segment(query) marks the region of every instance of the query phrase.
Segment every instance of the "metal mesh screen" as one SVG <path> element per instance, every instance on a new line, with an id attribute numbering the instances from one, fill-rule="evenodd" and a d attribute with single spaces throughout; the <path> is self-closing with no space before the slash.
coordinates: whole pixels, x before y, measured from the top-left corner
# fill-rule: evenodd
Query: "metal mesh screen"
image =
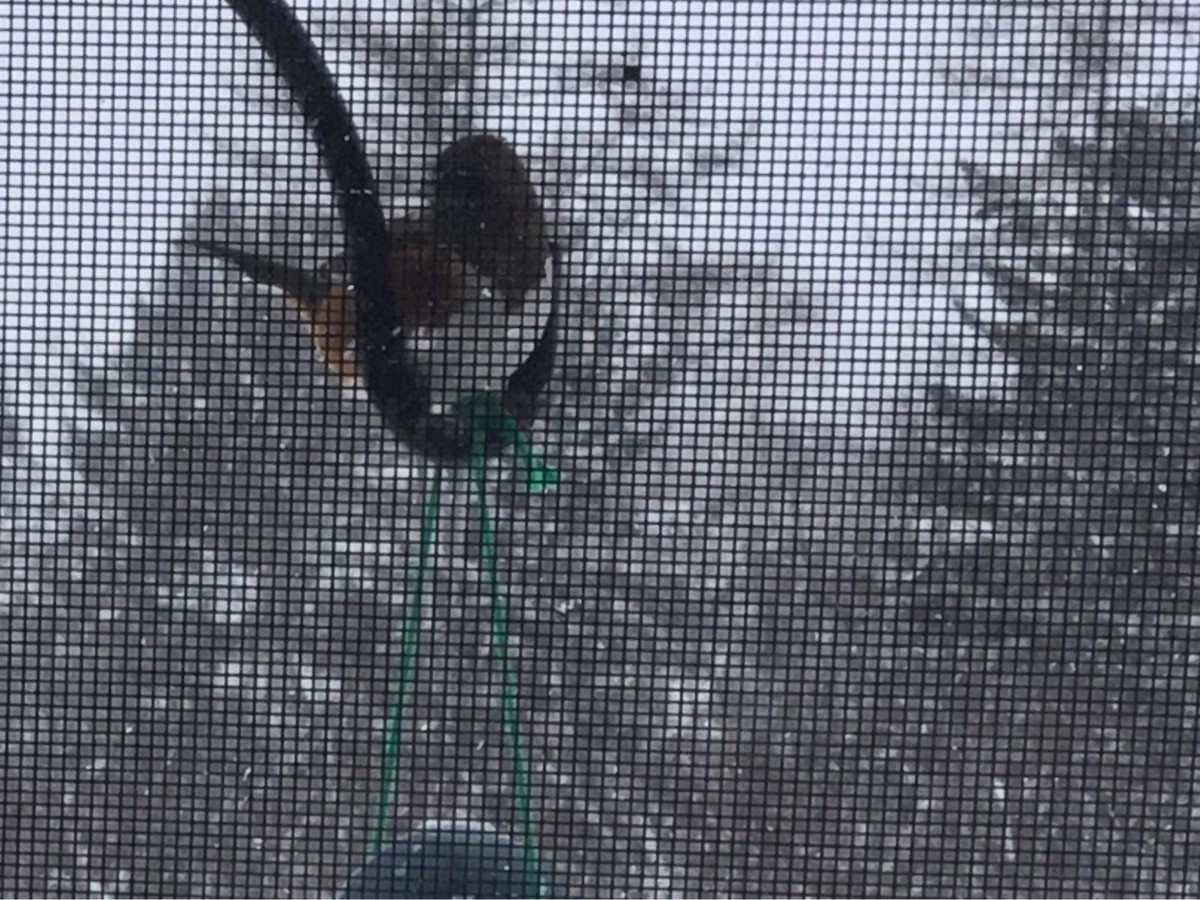
<path id="1" fill-rule="evenodd" d="M 0 662 L 0 894 L 15 896 L 368 896 L 371 870 L 383 895 L 748 896 L 1198 895 L 1196 756 L 1200 623 L 1195 604 L 1200 526 L 1197 318 L 1200 301 L 1200 19 L 1191 3 L 891 3 L 305 0 L 295 6 L 354 118 L 391 229 L 427 229 L 389 257 L 395 289 L 437 315 L 454 290 L 511 315 L 530 299 L 438 231 L 439 161 L 464 134 L 499 135 L 520 159 L 559 261 L 550 276 L 561 299 L 553 375 L 488 459 L 432 460 L 395 428 L 352 360 L 341 370 L 330 355 L 367 340 L 331 304 L 354 298 L 355 246 L 295 93 L 242 19 L 221 1 L 8 3 L 0 13 L 4 66 L 0 612 L 7 641 Z M 472 374 L 501 338 L 483 328 L 452 361 Z M 463 203 L 513 181 L 515 168 L 463 189 Z M 441 472 L 440 508 L 431 512 L 428 487 Z"/>

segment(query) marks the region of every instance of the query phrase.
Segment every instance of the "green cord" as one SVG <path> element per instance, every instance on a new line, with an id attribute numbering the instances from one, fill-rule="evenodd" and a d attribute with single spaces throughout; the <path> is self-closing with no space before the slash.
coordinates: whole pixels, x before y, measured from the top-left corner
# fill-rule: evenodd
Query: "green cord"
<path id="1" fill-rule="evenodd" d="M 417 569 L 411 591 L 411 600 L 407 606 L 403 631 L 401 663 L 388 720 L 384 757 L 383 785 L 379 797 L 375 824 L 370 843 L 372 853 L 378 852 L 381 848 L 388 813 L 394 797 L 405 702 L 415 666 L 417 641 L 432 543 L 440 510 L 442 479 L 442 468 L 435 465 L 429 473 L 420 537 L 420 546 Z"/>
<path id="2" fill-rule="evenodd" d="M 536 898 L 541 896 L 540 866 L 531 809 L 531 785 L 521 741 L 518 685 L 509 654 L 507 623 L 507 601 L 500 583 L 494 523 L 489 515 L 486 492 L 487 482 L 483 434 L 477 429 L 473 435 L 471 467 L 476 485 L 481 535 L 481 548 L 491 604 L 492 637 L 502 676 L 503 690 L 502 699 L 503 725 L 513 759 L 515 807 L 523 832 L 524 863 L 528 896 Z"/>
<path id="3" fill-rule="evenodd" d="M 477 450 L 482 453 L 484 437 L 489 434 L 499 434 L 515 445 L 524 473 L 525 486 L 532 493 L 540 493 L 559 484 L 561 477 L 557 471 L 544 463 L 534 452 L 531 440 L 514 417 L 506 410 L 494 394 L 480 391 L 463 394 L 455 405 L 454 413 L 458 420 L 471 431 L 473 458 Z"/>
<path id="4" fill-rule="evenodd" d="M 507 623 L 507 600 L 500 584 L 495 524 L 488 512 L 485 444 L 487 435 L 500 433 L 515 445 L 524 471 L 526 488 L 536 494 L 559 484 L 560 474 L 536 456 L 530 440 L 493 394 L 478 392 L 462 396 L 455 413 L 471 432 L 471 469 L 476 488 L 481 534 L 481 555 L 487 580 L 490 602 L 492 638 L 502 675 L 502 709 L 504 729 L 514 764 L 514 803 L 523 834 L 524 861 L 528 897 L 541 897 L 540 863 L 532 813 L 530 777 L 521 741 L 518 683 L 509 655 Z M 405 615 L 401 663 L 387 724 L 383 779 L 370 846 L 372 854 L 380 852 L 388 815 L 394 798 L 405 703 L 415 667 L 418 632 L 432 544 L 440 511 L 443 469 L 434 465 L 427 486 L 417 569 Z"/>
<path id="5" fill-rule="evenodd" d="M 558 471 L 548 466 L 534 453 L 531 440 L 523 431 L 516 430 L 516 446 L 525 468 L 526 486 L 533 493 L 540 493 L 552 488 L 560 483 L 561 476 Z"/>

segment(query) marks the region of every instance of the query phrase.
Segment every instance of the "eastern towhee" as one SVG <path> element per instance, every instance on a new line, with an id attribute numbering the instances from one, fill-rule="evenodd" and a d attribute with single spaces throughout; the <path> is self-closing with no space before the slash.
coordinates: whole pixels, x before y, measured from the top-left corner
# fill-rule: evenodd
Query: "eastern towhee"
<path id="1" fill-rule="evenodd" d="M 470 391 L 503 391 L 508 379 L 535 348 L 551 315 L 554 269 L 543 209 L 523 162 L 506 142 L 490 134 L 472 134 L 455 141 L 438 156 L 432 202 L 418 213 L 391 221 L 391 268 L 394 300 L 410 358 L 430 387 L 430 412 L 443 415 L 459 397 Z M 210 242 L 194 241 L 190 244 L 231 264 L 251 280 L 279 288 L 298 306 L 308 323 L 319 354 L 332 373 L 349 386 L 361 386 L 362 380 L 355 354 L 355 301 L 344 258 L 337 258 L 315 270 L 301 270 L 260 255 Z"/>

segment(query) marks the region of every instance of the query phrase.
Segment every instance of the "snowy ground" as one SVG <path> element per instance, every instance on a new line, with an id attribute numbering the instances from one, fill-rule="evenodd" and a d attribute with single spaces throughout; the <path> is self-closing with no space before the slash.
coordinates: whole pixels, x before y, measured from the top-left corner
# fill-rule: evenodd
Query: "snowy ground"
<path id="1" fill-rule="evenodd" d="M 385 194 L 401 206 L 448 135 L 470 128 L 500 131 L 528 156 L 566 248 L 574 288 L 563 359 L 537 443 L 565 480 L 551 495 L 521 496 L 500 464 L 502 539 L 543 843 L 565 881 L 586 894 L 968 892 L 988 886 L 1039 892 L 1059 850 L 1009 824 L 1002 765 L 922 763 L 922 735 L 971 721 L 937 705 L 941 696 L 987 704 L 984 686 L 922 682 L 924 656 L 877 593 L 874 541 L 889 520 L 889 475 L 859 445 L 903 433 L 903 400 L 930 380 L 1000 392 L 1006 370 L 975 354 L 950 301 L 987 308 L 984 291 L 945 272 L 961 214 L 945 190 L 961 157 L 1007 163 L 1040 148 L 1048 121 L 1087 127 L 1098 93 L 1079 67 L 1064 19 L 1010 5 L 967 18 L 953 4 L 629 3 L 513 3 L 473 15 L 464 4 L 300 4 L 372 146 Z M 199 233 L 316 261 L 338 244 L 338 225 L 317 161 L 262 57 L 221 3 L 16 5 L 0 15 L 12 88 L 6 93 L 3 492 L 0 496 L 0 608 L 9 619 L 2 891 L 100 895 L 329 893 L 363 852 L 374 790 L 389 664 L 386 639 L 399 614 L 418 513 L 421 467 L 393 449 L 365 400 L 340 390 L 315 364 L 303 331 L 280 300 L 179 249 L 178 238 Z M 443 527 L 398 821 L 466 817 L 508 822 L 510 802 L 466 490 L 453 484 Z M 1195 79 L 1196 36 L 1170 22 L 1166 4 L 1145 11 L 1106 87 L 1111 97 L 1153 96 Z M 943 856 L 947 822 L 979 832 Z"/>

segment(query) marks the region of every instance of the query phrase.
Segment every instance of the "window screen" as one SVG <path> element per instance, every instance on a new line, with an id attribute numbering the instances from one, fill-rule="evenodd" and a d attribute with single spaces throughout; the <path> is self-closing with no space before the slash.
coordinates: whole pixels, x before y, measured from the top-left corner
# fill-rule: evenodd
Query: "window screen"
<path id="1" fill-rule="evenodd" d="M 0 396 L 1 892 L 7 896 L 1196 896 L 1200 891 L 1196 783 L 1200 465 L 1197 328 L 1200 257 L 1200 21 L 1190 3 L 924 2 L 295 0 L 292 12 L 317 64 L 261 24 L 290 14 L 276 1 L 9 2 L 0 15 L 4 51 L 2 380 Z"/>

